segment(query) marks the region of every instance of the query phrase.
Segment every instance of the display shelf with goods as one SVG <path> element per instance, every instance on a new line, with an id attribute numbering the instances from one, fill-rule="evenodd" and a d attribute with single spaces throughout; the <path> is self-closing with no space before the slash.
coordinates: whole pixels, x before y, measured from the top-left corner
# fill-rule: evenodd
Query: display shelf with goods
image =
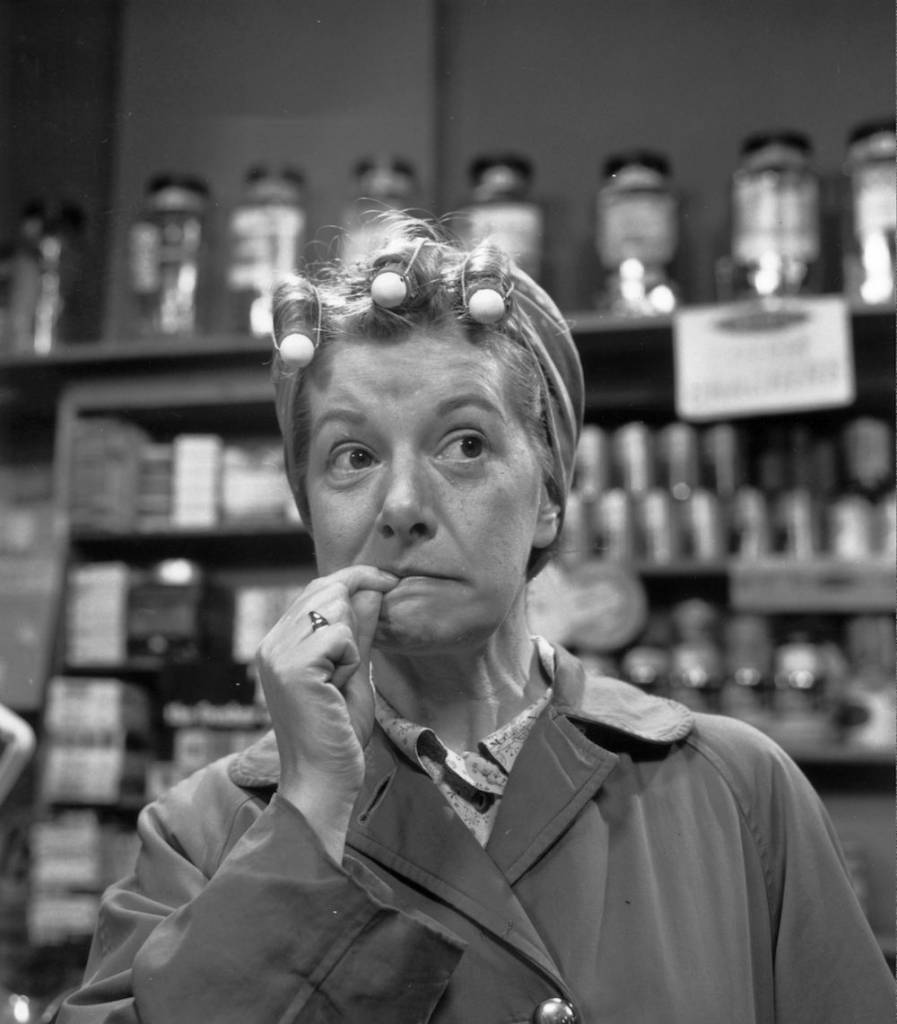
<path id="1" fill-rule="evenodd" d="M 29 916 L 32 942 L 82 957 L 98 896 L 118 852 L 127 851 L 137 810 L 163 788 L 210 760 L 251 741 L 268 723 L 249 669 L 253 648 L 312 570 L 312 542 L 295 515 L 284 481 L 270 386 L 270 349 L 261 340 L 219 336 L 87 346 L 38 358 L 7 360 L 0 368 L 0 382 L 24 406 L 35 394 L 57 402 L 55 484 L 62 590 L 43 721 Z M 586 659 L 636 680 L 662 644 L 666 678 L 677 678 L 675 693 L 696 706 L 740 714 L 776 735 L 775 688 L 739 688 L 735 703 L 716 699 L 733 687 L 723 638 L 737 621 L 760 610 L 749 594 L 777 579 L 795 600 L 763 615 L 772 673 L 822 665 L 830 678 L 846 679 L 841 645 L 871 646 L 892 606 L 882 559 L 832 561 L 824 549 L 811 556 L 738 557 L 727 542 L 705 548 L 698 516 L 691 542 L 666 551 L 637 542 L 608 559 L 607 534 L 578 552 L 562 547 L 559 573 L 576 561 L 590 567 L 612 565 L 634 580 L 652 614 L 613 650 L 572 643 Z M 621 320 L 574 312 L 571 319 L 587 377 L 587 421 L 605 432 L 608 447 L 654 443 L 675 421 L 672 322 L 664 318 Z M 812 698 L 787 691 L 800 724 L 778 735 L 801 763 L 841 800 L 844 779 L 859 779 L 878 816 L 892 766 L 882 742 L 861 742 L 860 720 L 868 722 L 867 689 L 856 687 L 837 705 L 811 686 Z M 733 433 L 804 443 L 809 431 L 836 443 L 848 423 L 869 412 L 878 417 L 887 404 L 882 378 L 891 356 L 889 316 L 869 311 L 852 315 L 859 398 L 849 409 L 745 421 Z M 91 689 L 106 708 L 130 708 L 128 723 L 118 722 L 102 737 L 53 732 L 48 702 L 77 695 L 86 709 Z M 878 831 L 859 828 L 856 858 L 876 929 L 885 931 L 881 909 L 887 898 L 879 851 L 867 852 Z M 708 652 L 687 622 L 689 604 L 698 618 L 711 609 L 720 685 L 686 687 Z M 60 830 L 88 852 L 85 877 L 47 885 Z M 581 470 L 568 521 L 574 528 L 583 506 Z M 570 610 L 590 630 L 601 604 Z M 654 469 L 672 496 L 676 490 L 667 459 Z M 775 477 L 776 451 L 750 463 Z M 821 656 L 815 637 L 795 636 L 808 625 L 830 640 Z M 692 428 L 697 441 L 719 424 Z M 669 500 L 682 512 L 682 493 Z M 629 466 L 630 485 L 640 471 Z"/>

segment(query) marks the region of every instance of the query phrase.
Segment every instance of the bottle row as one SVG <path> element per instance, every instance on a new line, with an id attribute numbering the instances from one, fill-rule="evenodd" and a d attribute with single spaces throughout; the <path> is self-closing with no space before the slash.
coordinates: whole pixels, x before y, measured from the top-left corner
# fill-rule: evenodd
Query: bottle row
<path id="1" fill-rule="evenodd" d="M 147 183 L 142 211 L 134 211 L 127 248 L 132 334 L 193 335 L 208 329 L 203 312 L 226 295 L 231 330 L 262 337 L 271 333 L 270 297 L 276 280 L 302 265 L 310 238 L 304 177 L 297 169 L 256 166 L 247 171 L 242 198 L 229 211 L 224 237 L 213 230 L 214 203 L 207 181 L 185 174 L 154 175 Z M 717 261 L 715 291 L 720 301 L 744 296 L 765 297 L 818 290 L 823 213 L 811 139 L 800 131 L 757 132 L 745 139 L 732 174 L 730 244 Z M 680 205 L 669 159 L 654 151 L 610 154 L 603 163 L 597 187 L 594 244 L 604 277 L 595 283 L 598 307 L 611 315 L 669 315 L 683 300 L 675 270 L 680 242 Z M 71 206 L 49 219 L 42 203 L 32 203 L 23 213 L 16 243 L 0 262 L 0 349 L 45 353 L 60 343 L 79 340 L 77 310 L 84 243 L 83 214 Z M 847 141 L 841 202 L 844 291 L 858 304 L 876 305 L 894 302 L 896 207 L 893 179 L 895 136 L 893 121 L 864 123 L 851 131 Z M 534 163 L 522 154 L 481 155 L 471 162 L 469 193 L 442 219 L 468 244 L 490 235 L 536 278 L 544 276 L 546 208 L 534 195 Z M 404 159 L 362 159 L 355 168 L 342 226 L 342 255 L 350 260 L 377 243 L 379 213 L 391 209 L 420 210 L 424 203 L 414 166 Z"/>
<path id="2" fill-rule="evenodd" d="M 568 502 L 560 556 L 576 561 L 591 553 L 615 561 L 663 564 L 682 560 L 711 561 L 734 557 L 780 556 L 805 559 L 829 556 L 841 559 L 893 558 L 897 548 L 897 523 L 892 465 L 893 427 L 884 420 L 860 416 L 837 428 L 810 428 L 807 424 L 740 427 L 725 423 L 702 428 L 678 421 L 655 428 L 643 422 L 629 422 L 611 431 L 587 424 L 578 449 L 574 487 Z"/>
<path id="3" fill-rule="evenodd" d="M 885 614 L 852 616 L 837 620 L 831 617 L 793 616 L 772 617 L 756 614 L 732 613 L 703 599 L 691 598 L 652 612 L 639 638 L 611 657 L 580 651 L 581 656 L 597 670 L 624 679 L 649 693 L 672 697 L 697 710 L 723 713 L 748 721 L 784 742 L 804 746 L 837 743 L 878 751 L 893 750 L 895 721 L 893 618 Z"/>

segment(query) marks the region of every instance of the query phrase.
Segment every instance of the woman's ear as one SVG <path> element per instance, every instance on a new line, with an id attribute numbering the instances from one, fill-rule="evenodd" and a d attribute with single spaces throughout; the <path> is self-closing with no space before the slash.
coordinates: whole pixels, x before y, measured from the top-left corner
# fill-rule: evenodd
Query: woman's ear
<path id="1" fill-rule="evenodd" d="M 543 484 L 533 543 L 533 547 L 541 549 L 548 547 L 553 543 L 558 534 L 560 518 L 560 509 L 558 505 L 549 495 Z"/>

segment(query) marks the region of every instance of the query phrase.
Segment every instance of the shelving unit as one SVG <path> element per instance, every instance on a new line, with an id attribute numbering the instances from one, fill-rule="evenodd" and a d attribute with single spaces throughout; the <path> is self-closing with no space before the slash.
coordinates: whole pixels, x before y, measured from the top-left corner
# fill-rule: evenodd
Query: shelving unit
<path id="1" fill-rule="evenodd" d="M 170 557 L 192 559 L 229 588 L 260 581 L 285 586 L 300 571 L 310 572 L 313 554 L 311 539 L 298 522 L 262 521 L 195 527 L 105 529 L 69 524 L 67 513 L 76 423 L 94 417 L 118 417 L 141 426 L 152 437 L 169 440 L 182 432 L 212 432 L 228 438 L 274 439 L 277 435 L 270 381 L 270 351 L 267 342 L 227 335 L 180 340 L 152 339 L 81 345 L 48 356 L 0 360 L 0 391 L 12 406 L 55 418 L 56 493 L 61 574 L 90 563 L 122 562 L 138 571 Z M 652 602 L 666 603 L 690 594 L 703 594 L 734 610 L 784 614 L 818 612 L 837 616 L 861 612 L 891 613 L 893 605 L 893 569 L 888 565 L 773 559 L 760 563 L 724 558 L 710 561 L 680 560 L 664 564 L 638 562 L 630 567 L 642 581 Z M 608 320 L 590 311 L 569 314 L 587 379 L 587 418 L 612 426 L 636 419 L 659 426 L 674 419 L 672 320 Z M 881 831 L 887 797 L 893 790 L 893 759 L 888 751 L 856 746 L 833 739 L 824 743 L 785 742 L 787 747 L 828 800 L 847 821 L 848 833 L 866 838 Z M 817 414 L 836 421 L 864 411 L 879 415 L 889 408 L 893 375 L 892 317 L 884 311 L 855 311 L 852 316 L 858 397 L 852 408 Z M 50 661 L 54 672 L 72 679 L 113 678 L 146 689 L 155 705 L 152 741 L 169 750 L 173 734 L 158 705 L 157 685 L 163 661 L 152 657 L 129 657 L 119 662 L 67 664 L 61 625 Z M 93 810 L 101 823 L 132 822 L 143 801 L 129 794 L 113 804 L 57 802 L 43 806 L 40 813 L 51 817 L 69 809 Z M 871 898 L 879 908 L 889 900 L 883 854 L 877 849 L 869 865 Z M 884 918 L 876 911 L 874 924 L 886 953 L 889 949 Z M 65 623 L 65 593 L 54 616 Z M 863 818 L 857 819 L 856 792 L 864 802 Z M 245 725 L 263 729 L 264 714 Z M 73 957 L 83 956 L 83 946 L 74 943 Z"/>

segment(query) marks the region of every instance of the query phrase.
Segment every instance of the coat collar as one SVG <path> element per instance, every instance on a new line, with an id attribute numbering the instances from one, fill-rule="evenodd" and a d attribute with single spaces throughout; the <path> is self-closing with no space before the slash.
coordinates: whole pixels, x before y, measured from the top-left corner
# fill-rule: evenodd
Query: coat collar
<path id="1" fill-rule="evenodd" d="M 635 740 L 654 745 L 668 745 L 685 738 L 693 727 L 693 716 L 685 706 L 669 699 L 650 696 L 628 684 L 612 678 L 586 673 L 581 663 L 563 648 L 555 646 L 555 676 L 551 708 L 556 713 L 576 721 L 609 729 Z M 236 785 L 249 788 L 264 788 L 277 785 L 279 778 L 279 759 L 273 731 L 268 733 L 235 757 L 229 765 L 229 776 Z"/>

